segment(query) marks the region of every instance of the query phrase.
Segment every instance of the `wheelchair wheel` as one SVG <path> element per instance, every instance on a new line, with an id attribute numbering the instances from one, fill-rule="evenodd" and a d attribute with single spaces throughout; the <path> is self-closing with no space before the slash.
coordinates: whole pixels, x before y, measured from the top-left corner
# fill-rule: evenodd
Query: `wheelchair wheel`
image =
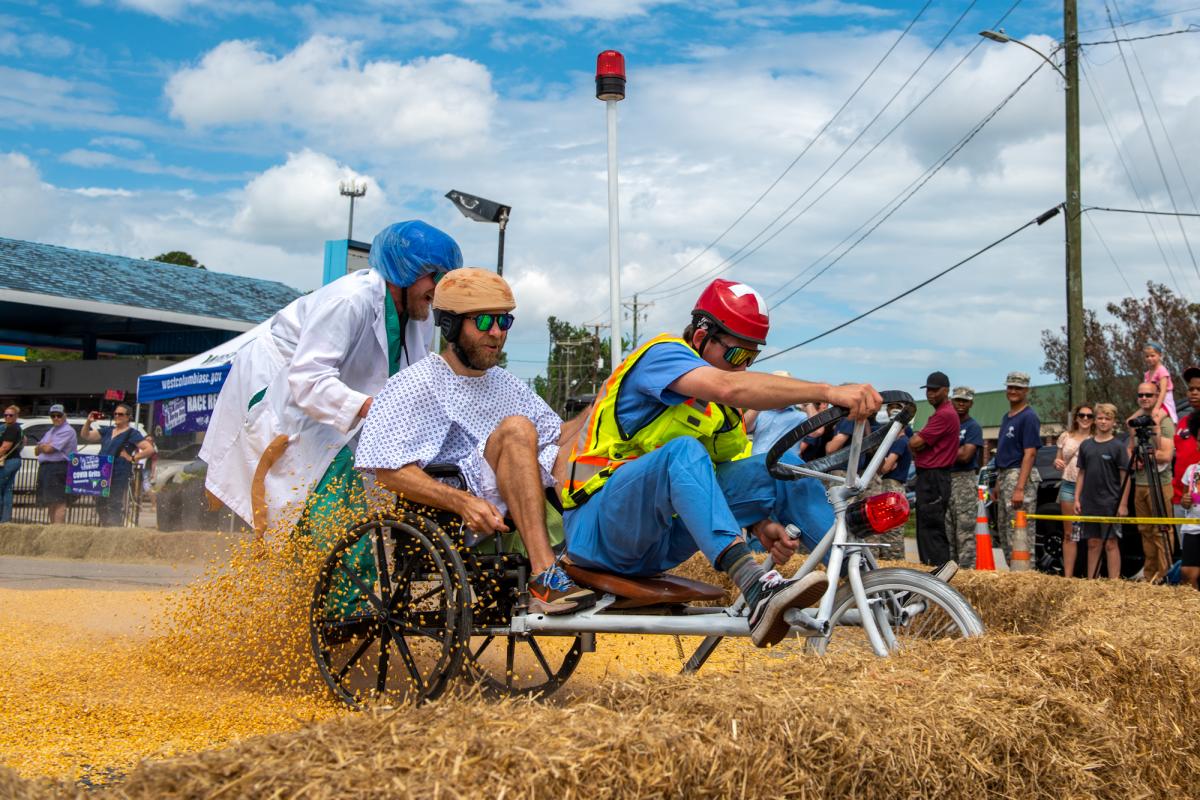
<path id="1" fill-rule="evenodd" d="M 520 588 L 528 572 L 528 563 L 524 556 L 509 553 L 495 556 L 468 556 L 468 570 L 473 582 L 472 632 L 466 659 L 466 672 L 491 696 L 522 696 L 542 698 L 556 691 L 574 672 L 584 652 L 584 639 L 582 634 L 511 634 L 508 630 L 513 610 L 520 598 Z"/>
<path id="2" fill-rule="evenodd" d="M 325 561 L 317 581 L 310 610 L 311 645 L 321 676 L 337 698 L 356 709 L 368 704 L 418 703 L 438 697 L 461 667 L 470 626 L 470 591 L 464 566 L 450 539 L 437 525 L 414 513 L 365 523 L 346 532 Z"/>
<path id="3" fill-rule="evenodd" d="M 863 574 L 864 589 L 889 652 L 895 652 L 910 643 L 921 640 L 965 638 L 982 635 L 985 629 L 977 613 L 960 593 L 948 584 L 926 573 L 906 568 L 883 568 Z M 856 626 L 859 612 L 850 588 L 847 584 L 836 595 L 830 623 L 835 626 L 829 639 L 811 638 L 806 640 L 806 650 L 820 654 L 832 651 L 872 649 L 865 632 L 845 630 L 847 626 Z"/>
<path id="4" fill-rule="evenodd" d="M 551 695 L 571 676 L 580 661 L 583 651 L 583 634 L 549 635 L 486 633 L 471 638 L 467 666 L 468 673 L 490 694 L 496 696 L 523 696 L 542 698 Z"/>

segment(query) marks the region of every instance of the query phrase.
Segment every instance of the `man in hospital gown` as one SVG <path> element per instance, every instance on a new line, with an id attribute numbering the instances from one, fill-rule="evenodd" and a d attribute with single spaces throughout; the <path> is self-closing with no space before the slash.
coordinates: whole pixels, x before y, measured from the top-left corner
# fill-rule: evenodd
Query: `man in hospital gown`
<path id="1" fill-rule="evenodd" d="M 419 220 L 391 224 L 375 237 L 369 255 L 370 269 L 351 273 L 291 303 L 272 317 L 268 331 L 238 352 L 219 397 L 200 455 L 209 466 L 205 487 L 244 520 L 254 522 L 257 530 L 290 528 L 307 508 L 306 527 L 352 501 L 351 494 L 361 491 L 361 481 L 353 469 L 353 452 L 361 422 L 389 376 L 430 352 L 434 334 L 430 308 L 436 283 L 442 274 L 462 266 L 461 250 L 449 235 Z M 262 494 L 256 506 L 251 492 L 257 470 Z"/>

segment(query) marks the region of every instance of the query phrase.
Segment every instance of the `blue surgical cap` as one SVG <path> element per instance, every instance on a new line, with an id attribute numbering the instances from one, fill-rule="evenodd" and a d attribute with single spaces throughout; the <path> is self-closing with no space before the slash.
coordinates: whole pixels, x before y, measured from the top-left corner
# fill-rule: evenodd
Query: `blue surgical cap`
<path id="1" fill-rule="evenodd" d="M 394 223 L 382 230 L 373 240 L 368 259 L 370 267 L 380 273 L 388 283 L 403 287 L 411 286 L 425 274 L 452 270 L 462 267 L 463 261 L 459 246 L 449 235 L 422 221 L 417 220 Z"/>

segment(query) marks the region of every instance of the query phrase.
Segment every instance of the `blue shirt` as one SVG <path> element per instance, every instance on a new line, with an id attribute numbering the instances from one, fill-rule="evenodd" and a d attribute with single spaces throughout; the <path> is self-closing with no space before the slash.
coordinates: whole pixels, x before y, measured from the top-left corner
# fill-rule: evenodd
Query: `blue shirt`
<path id="1" fill-rule="evenodd" d="M 619 428 L 627 435 L 642 428 L 663 412 L 664 407 L 681 404 L 689 398 L 667 388 L 673 382 L 694 369 L 709 365 L 687 346 L 673 342 L 666 342 L 650 347 L 626 374 L 621 383 L 616 403 L 616 415 Z"/>
<path id="2" fill-rule="evenodd" d="M 768 452 L 771 447 L 785 435 L 807 419 L 809 415 L 789 406 L 782 409 L 769 410 L 760 412 L 755 419 L 752 449 L 752 456 Z M 800 441 L 798 442 L 789 451 L 799 456 Z"/>
<path id="3" fill-rule="evenodd" d="M 847 450 L 851 447 L 851 442 L 856 421 L 847 417 L 836 423 L 835 430 L 835 435 L 839 434 L 843 434 L 847 436 L 847 440 L 837 452 L 843 450 Z M 881 424 L 872 419 L 868 421 L 868 426 L 864 431 L 864 438 L 879 428 Z M 864 451 L 860 456 L 858 470 L 860 473 L 869 461 L 868 454 Z"/>
<path id="4" fill-rule="evenodd" d="M 132 456 L 137 451 L 137 445 L 145 438 L 140 432 L 131 426 L 123 433 L 113 436 L 114 426 L 105 426 L 100 429 L 100 456 L 113 456 L 113 479 L 128 478 L 132 471 L 132 463 L 119 456 L 122 451 Z"/>
<path id="5" fill-rule="evenodd" d="M 975 472 L 979 470 L 984 442 L 983 438 L 982 429 L 979 423 L 970 416 L 964 421 L 960 422 L 959 447 L 965 444 L 973 444 L 977 446 L 973 460 L 962 464 L 955 463 L 951 468 L 951 472 Z"/>
<path id="6" fill-rule="evenodd" d="M 905 483 L 908 479 L 912 463 L 912 453 L 908 446 L 909 438 L 913 433 L 911 426 L 906 426 L 904 431 L 898 436 L 888 452 L 889 455 L 894 454 L 898 456 L 895 466 L 890 472 L 882 473 L 880 477 L 892 479 Z"/>
<path id="7" fill-rule="evenodd" d="M 1012 417 L 1006 412 L 1001 422 L 995 461 L 997 469 L 1008 469 L 1020 467 L 1025 449 L 1032 448 L 1036 450 L 1040 445 L 1040 421 L 1035 411 L 1028 406 Z"/>

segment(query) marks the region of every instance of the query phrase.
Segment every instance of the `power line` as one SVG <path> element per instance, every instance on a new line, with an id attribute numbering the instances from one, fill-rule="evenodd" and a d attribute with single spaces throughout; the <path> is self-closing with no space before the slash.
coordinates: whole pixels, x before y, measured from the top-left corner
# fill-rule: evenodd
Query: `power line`
<path id="1" fill-rule="evenodd" d="M 1099 86 L 1092 81 L 1089 71 L 1085 69 L 1083 71 L 1087 79 L 1085 83 L 1102 120 L 1114 149 L 1135 197 L 1142 210 L 1146 210 L 1146 205 L 1134 175 L 1135 167 L 1127 162 L 1109 119 L 1109 114 L 1098 92 Z M 1172 281 L 1179 293 L 1183 294 L 1182 288 L 1160 239 L 1156 228 L 1151 217 L 1145 216 L 1145 221 Z M 1085 65 L 1081 60 L 1081 69 Z"/>
<path id="2" fill-rule="evenodd" d="M 1123 25 L 1127 27 L 1143 22 L 1169 17 L 1188 12 L 1200 10 L 1200 6 L 1194 6 L 1142 17 L 1129 20 Z M 1095 28 L 1081 31 L 1079 33 L 1090 33 L 1108 30 L 1108 26 L 1103 26 Z"/>
<path id="3" fill-rule="evenodd" d="M 1178 206 L 1155 142 L 1149 125 L 1121 44 L 1118 42 L 1117 46 L 1141 119 L 1157 165 L 1164 183 L 1173 211 L 1178 212 Z M 1181 220 L 1177 219 L 1180 231 L 1197 277 L 1200 278 L 1200 268 Z M 1116 27 L 1106 2 L 1105 6 L 1111 28 L 1116 36 Z"/>
<path id="4" fill-rule="evenodd" d="M 862 80 L 850 95 L 811 140 L 805 145 L 801 151 L 761 194 L 722 232 L 699 252 L 677 269 L 639 292 L 644 293 L 666 282 L 687 268 L 715 246 L 743 220 L 783 179 L 809 151 L 857 96 L 923 15 L 931 4 L 932 0 L 926 2 L 874 66 Z"/>
<path id="5" fill-rule="evenodd" d="M 962 150 L 1038 73 L 1046 65 L 1042 62 L 963 137 L 927 169 L 925 174 L 907 188 L 901 192 L 902 197 L 897 203 L 895 198 L 883 207 L 888 210 L 855 241 L 828 264 L 782 299 L 774 303 L 772 307 L 778 307 L 789 300 L 834 266 L 902 207 Z M 796 280 L 815 266 L 819 262 L 815 262 L 784 285 L 780 290 Z M 892 202 L 896 204 L 888 209 Z"/>
<path id="6" fill-rule="evenodd" d="M 1131 297 L 1136 294 L 1126 278 L 1121 268 L 1100 232 L 1091 216 L 1086 217 L 1093 230 L 1097 238 L 1105 250 L 1130 294 Z"/>
<path id="7" fill-rule="evenodd" d="M 1130 51 L 1143 83 L 1166 142 L 1186 191 L 1192 204 L 1193 210 L 1198 210 L 1195 198 L 1169 133 L 1162 116 L 1153 90 L 1147 78 L 1136 49 L 1130 45 Z M 1119 5 L 1113 0 L 1114 7 L 1120 21 L 1122 17 Z M 1195 30 L 1200 33 L 1200 28 Z M 1122 28 L 1124 24 L 1122 19 Z"/>
<path id="8" fill-rule="evenodd" d="M 976 0 L 972 0 L 937 43 L 873 117 L 843 149 L 833 161 L 786 207 L 744 244 L 728 255 L 725 259 L 690 281 L 671 289 L 661 290 L 653 294 L 665 294 L 664 299 L 696 288 L 714 275 L 723 273 L 755 253 L 798 219 L 845 179 L 907 119 L 932 94 L 932 90 L 856 162 L 790 220 L 747 252 L 743 252 L 773 227 L 823 180 L 875 124 L 915 78 L 953 33 L 975 4 Z M 935 89 L 944 82 L 945 78 L 933 88 Z"/>
<path id="9" fill-rule="evenodd" d="M 1176 212 L 1169 212 L 1131 209 L 1097 206 L 1089 206 L 1082 209 L 1083 212 L 1096 210 L 1101 211 L 1121 213 L 1141 214 L 1157 216 L 1164 216 L 1182 218 L 1200 218 L 1200 213 Z"/>
<path id="10" fill-rule="evenodd" d="M 759 359 L 757 363 L 761 363 L 816 341 L 848 326 L 910 295 L 997 246 L 1033 225 L 1041 225 L 1060 212 L 1061 204 L 1034 218 L 956 263 L 916 285 L 862 313 L 819 334 L 782 350 Z"/>
<path id="11" fill-rule="evenodd" d="M 1124 42 L 1131 42 L 1157 38 L 1173 36 L 1183 34 L 1200 33 L 1200 28 L 1193 24 L 1187 28 L 1173 31 L 1134 37 L 1114 38 L 1115 39 L 1079 43 L 1080 47 L 1094 46 L 1098 45 L 1113 44 Z M 1121 22 L 1122 27 L 1126 27 L 1127 23 Z"/>

